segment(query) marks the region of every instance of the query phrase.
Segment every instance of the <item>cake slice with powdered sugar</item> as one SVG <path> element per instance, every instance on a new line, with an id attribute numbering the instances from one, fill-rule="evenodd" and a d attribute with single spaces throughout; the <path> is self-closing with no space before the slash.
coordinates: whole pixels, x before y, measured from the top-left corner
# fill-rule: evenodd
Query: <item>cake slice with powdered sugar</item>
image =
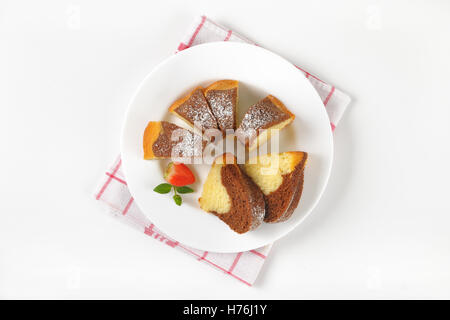
<path id="1" fill-rule="evenodd" d="M 240 125 L 236 132 L 236 135 L 241 143 L 245 145 L 248 150 L 253 150 L 270 138 L 271 134 L 271 130 L 281 130 L 289 124 L 295 119 L 295 115 L 288 110 L 281 101 L 271 95 L 269 95 L 249 108 L 247 112 L 246 112 Z"/>
<path id="2" fill-rule="evenodd" d="M 213 83 L 204 90 L 205 97 L 217 121 L 218 127 L 225 136 L 227 130 L 236 130 L 236 108 L 238 101 L 238 90 L 239 82 L 235 80 L 221 80 Z"/>
<path id="3" fill-rule="evenodd" d="M 219 132 L 217 121 L 213 114 L 205 97 L 201 86 L 198 86 L 187 95 L 177 100 L 169 107 L 169 111 L 183 120 L 192 127 L 198 129 L 208 137 L 216 136 Z"/>

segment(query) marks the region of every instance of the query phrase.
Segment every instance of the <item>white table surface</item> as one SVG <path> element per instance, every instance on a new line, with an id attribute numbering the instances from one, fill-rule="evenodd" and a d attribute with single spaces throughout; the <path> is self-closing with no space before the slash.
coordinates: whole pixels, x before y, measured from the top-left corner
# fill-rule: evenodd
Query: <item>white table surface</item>
<path id="1" fill-rule="evenodd" d="M 168 1 L 4 1 L 0 2 L 0 143 L 1 147 L 0 212 L 0 298 L 378 298 L 450 298 L 450 204 L 449 197 L 450 169 L 450 92 L 448 76 L 450 72 L 450 2 L 440 1 L 348 1 L 345 5 L 334 1 Z M 170 249 L 109 217 L 91 195 L 103 171 L 118 154 L 120 127 L 127 103 L 138 84 L 157 63 L 172 54 L 194 17 L 202 13 L 291 60 L 351 95 L 353 101 L 335 132 L 335 164 L 327 190 L 316 210 L 300 227 L 276 243 L 254 287 L 250 288 L 178 251 Z"/>

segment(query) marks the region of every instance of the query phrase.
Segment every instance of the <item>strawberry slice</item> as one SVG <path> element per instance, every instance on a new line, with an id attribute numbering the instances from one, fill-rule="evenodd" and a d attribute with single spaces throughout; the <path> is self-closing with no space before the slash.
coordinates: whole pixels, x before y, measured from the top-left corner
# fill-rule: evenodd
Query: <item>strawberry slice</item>
<path id="1" fill-rule="evenodd" d="M 192 172 L 185 164 L 181 163 L 174 162 L 170 162 L 167 167 L 164 173 L 164 177 L 166 181 L 173 185 L 178 187 L 185 186 L 191 184 L 195 182 L 195 178 Z"/>

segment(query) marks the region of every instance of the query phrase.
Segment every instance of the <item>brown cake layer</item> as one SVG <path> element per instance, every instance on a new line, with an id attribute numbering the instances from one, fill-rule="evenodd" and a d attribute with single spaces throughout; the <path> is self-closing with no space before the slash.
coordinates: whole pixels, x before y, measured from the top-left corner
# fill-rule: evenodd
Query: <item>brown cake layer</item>
<path id="1" fill-rule="evenodd" d="M 288 220 L 291 216 L 298 205 L 302 194 L 304 179 L 304 170 L 302 170 L 302 171 L 299 178 L 298 179 L 298 184 L 295 192 L 290 205 L 286 212 L 280 216 L 280 218 L 275 222 L 282 222 Z"/>
<path id="2" fill-rule="evenodd" d="M 169 111 L 180 117 L 192 126 L 202 130 L 203 133 L 207 130 L 212 129 L 218 130 L 217 122 L 203 93 L 203 87 L 196 87 L 191 93 L 184 97 L 176 101 L 169 109 Z"/>

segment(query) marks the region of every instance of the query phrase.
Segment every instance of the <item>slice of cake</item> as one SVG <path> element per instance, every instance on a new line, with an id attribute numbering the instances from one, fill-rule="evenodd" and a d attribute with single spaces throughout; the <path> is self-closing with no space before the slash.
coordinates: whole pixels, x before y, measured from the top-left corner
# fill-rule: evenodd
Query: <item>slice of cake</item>
<path id="1" fill-rule="evenodd" d="M 307 159 L 307 152 L 293 151 L 295 152 L 285 152 L 278 154 L 269 154 L 250 159 L 244 164 L 244 169 L 247 174 L 259 187 L 264 194 L 266 202 L 266 213 L 264 221 L 271 223 L 285 221 L 290 217 L 297 206 L 301 197 L 303 186 L 303 175 L 304 169 Z"/>
<path id="2" fill-rule="evenodd" d="M 177 100 L 170 106 L 169 111 L 179 117 L 191 126 L 201 130 L 203 134 L 207 130 L 213 129 L 217 131 L 218 127 L 216 119 L 211 111 L 203 92 L 203 88 L 199 86 L 196 88 L 186 96 Z M 215 135 L 210 131 L 205 133 L 209 136 Z"/>
<path id="3" fill-rule="evenodd" d="M 277 129 L 280 130 L 289 124 L 295 119 L 295 115 L 290 112 L 284 105 L 284 104 L 272 95 L 268 95 L 268 96 L 249 108 L 245 114 L 236 134 L 239 140 L 250 150 L 254 149 L 270 138 L 271 130 Z"/>
<path id="4" fill-rule="evenodd" d="M 211 168 L 203 187 L 201 198 L 199 198 L 200 208 L 217 216 L 229 226 L 234 231 L 238 233 L 243 233 L 256 228 L 260 225 L 264 218 L 265 214 L 265 202 L 262 192 L 240 168 L 236 162 L 236 158 L 230 154 L 225 154 L 216 158 Z"/>
<path id="5" fill-rule="evenodd" d="M 164 159 L 177 158 L 177 161 L 185 162 L 183 159 L 184 157 L 187 163 L 195 157 L 202 157 L 202 153 L 205 147 L 207 142 L 201 138 L 201 136 L 194 133 L 169 122 L 163 121 L 150 121 L 147 126 L 144 132 L 143 141 L 144 159 Z"/>
<path id="6" fill-rule="evenodd" d="M 234 80 L 222 80 L 215 82 L 209 86 L 204 90 L 204 94 L 213 114 L 217 121 L 219 129 L 224 133 L 229 129 L 236 130 L 236 107 L 238 99 L 238 86 L 239 82 Z"/>

